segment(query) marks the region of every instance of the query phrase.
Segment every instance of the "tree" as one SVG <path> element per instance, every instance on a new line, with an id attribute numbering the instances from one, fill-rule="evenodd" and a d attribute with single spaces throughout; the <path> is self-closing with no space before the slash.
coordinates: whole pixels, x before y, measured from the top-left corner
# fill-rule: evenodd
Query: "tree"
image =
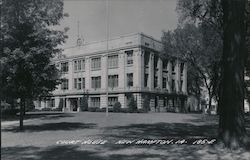
<path id="1" fill-rule="evenodd" d="M 55 86 L 60 83 L 59 77 L 60 77 L 58 70 L 50 61 L 55 55 L 60 54 L 61 50 L 58 45 L 62 44 L 67 36 L 65 35 L 66 29 L 64 31 L 54 30 L 52 26 L 58 25 L 61 19 L 68 14 L 63 13 L 63 0 L 52 0 L 54 1 L 46 0 L 3 0 L 1 4 L 2 13 L 1 18 L 1 35 L 5 35 L 1 40 L 1 44 L 3 44 L 3 52 L 0 56 L 2 71 L 0 79 L 1 81 L 1 91 L 2 98 L 7 97 L 11 97 L 15 99 L 20 99 L 20 129 L 23 129 L 23 117 L 25 109 L 25 102 L 27 99 L 31 100 L 46 96 L 57 87 Z"/>
<path id="2" fill-rule="evenodd" d="M 215 89 L 217 88 L 218 84 L 217 78 L 215 78 L 219 73 L 218 63 L 219 61 L 219 57 L 221 54 L 221 41 L 217 37 L 220 35 L 216 34 L 211 34 L 212 30 L 209 27 L 202 23 L 197 26 L 194 24 L 189 23 L 179 27 L 173 31 L 164 32 L 162 39 L 164 46 L 164 52 L 163 56 L 167 59 L 174 56 L 178 58 L 182 59 L 188 62 L 190 67 L 189 68 L 188 80 L 193 82 L 188 84 L 189 91 L 192 91 L 199 98 L 200 93 L 201 91 L 201 86 L 205 87 L 208 94 L 209 100 L 209 108 L 211 108 L 211 104 L 212 100 L 215 96 Z M 197 85 L 202 85 L 198 87 Z"/>
<path id="3" fill-rule="evenodd" d="M 182 19 L 189 21 L 191 20 L 201 22 L 209 26 L 221 35 L 221 39 L 223 42 L 223 53 L 220 66 L 221 70 L 219 79 L 221 79 L 220 86 L 217 91 L 219 102 L 219 113 L 220 117 L 219 124 L 219 137 L 227 147 L 234 147 L 244 143 L 246 139 L 246 133 L 244 121 L 244 111 L 243 107 L 244 91 L 244 67 L 248 58 L 250 45 L 249 40 L 249 26 L 249 21 L 250 17 L 246 18 L 246 14 L 249 14 L 249 2 L 246 6 L 246 0 L 204 0 L 206 1 L 198 0 L 197 1 L 191 0 L 183 1 L 179 0 L 177 9 L 180 11 Z M 245 48 L 247 44 L 248 48 Z M 248 38 L 246 39 L 246 34 Z"/>
<path id="4" fill-rule="evenodd" d="M 246 21 L 245 14 L 246 0 L 240 0 L 236 1 L 232 0 L 223 0 L 221 4 L 223 9 L 223 38 L 222 77 L 221 91 L 219 95 L 220 96 L 219 103 L 219 111 L 220 115 L 219 124 L 219 135 L 222 140 L 226 146 L 232 147 L 236 147 L 245 142 L 247 137 L 246 132 L 244 121 L 244 75 L 245 59 L 247 58 L 246 45 Z"/>
<path id="5" fill-rule="evenodd" d="M 113 106 L 113 111 L 116 112 L 120 112 L 121 110 L 121 103 L 119 102 L 115 102 L 115 104 Z"/>

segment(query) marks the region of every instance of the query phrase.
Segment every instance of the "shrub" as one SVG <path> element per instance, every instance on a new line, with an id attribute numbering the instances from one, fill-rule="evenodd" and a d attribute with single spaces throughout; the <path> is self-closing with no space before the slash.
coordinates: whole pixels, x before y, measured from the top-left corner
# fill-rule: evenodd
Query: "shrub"
<path id="1" fill-rule="evenodd" d="M 128 109 L 130 113 L 134 113 L 137 112 L 137 104 L 135 100 L 133 94 L 129 100 L 128 105 Z"/>
<path id="2" fill-rule="evenodd" d="M 129 113 L 129 109 L 127 108 L 121 108 L 120 111 L 122 113 Z"/>
<path id="3" fill-rule="evenodd" d="M 2 110 L 2 114 L 3 116 L 16 115 L 19 111 L 19 109 L 15 109 L 7 108 L 9 109 L 4 109 Z"/>
<path id="4" fill-rule="evenodd" d="M 121 103 L 120 102 L 116 102 L 113 107 L 113 111 L 116 112 L 120 112 L 121 110 Z"/>
<path id="5" fill-rule="evenodd" d="M 86 97 L 82 97 L 80 100 L 80 110 L 83 111 L 88 111 L 88 101 Z"/>
<path id="6" fill-rule="evenodd" d="M 96 112 L 106 112 L 106 108 L 96 108 Z"/>
<path id="7" fill-rule="evenodd" d="M 139 109 L 138 108 L 137 113 L 147 113 L 149 111 L 146 111 L 143 107 L 142 109 Z"/>
<path id="8" fill-rule="evenodd" d="M 52 108 L 43 108 L 40 110 L 45 111 L 52 111 Z"/>
<path id="9" fill-rule="evenodd" d="M 96 112 L 98 108 L 96 107 L 88 107 L 88 111 L 92 112 Z"/>

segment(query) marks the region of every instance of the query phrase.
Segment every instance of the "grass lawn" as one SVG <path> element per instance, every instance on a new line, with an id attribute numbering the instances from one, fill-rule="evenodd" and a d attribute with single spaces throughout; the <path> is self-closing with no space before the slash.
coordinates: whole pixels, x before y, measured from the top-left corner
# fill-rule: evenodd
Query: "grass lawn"
<path id="1" fill-rule="evenodd" d="M 193 139 L 206 138 L 212 139 L 216 137 L 218 117 L 199 114 L 158 113 L 142 113 L 138 114 L 128 113 L 110 113 L 107 118 L 104 113 L 98 112 L 82 112 L 78 113 L 71 113 L 47 115 L 40 115 L 34 116 L 24 122 L 25 128 L 23 132 L 18 132 L 18 121 L 10 123 L 6 122 L 2 122 L 2 153 L 1 158 L 4 160 L 63 160 L 96 160 L 162 160 L 211 160 L 215 159 L 250 160 L 250 152 L 242 149 L 231 151 L 219 145 L 208 145 L 176 144 L 177 140 L 185 139 L 189 142 L 194 142 Z M 140 139 L 149 140 L 174 140 L 172 144 L 136 144 Z M 132 144 L 117 144 L 121 140 L 127 140 L 122 142 L 129 142 Z M 248 116 L 247 126 L 249 134 L 250 124 L 250 119 Z M 90 143 L 105 143 L 103 144 L 88 144 Z"/>

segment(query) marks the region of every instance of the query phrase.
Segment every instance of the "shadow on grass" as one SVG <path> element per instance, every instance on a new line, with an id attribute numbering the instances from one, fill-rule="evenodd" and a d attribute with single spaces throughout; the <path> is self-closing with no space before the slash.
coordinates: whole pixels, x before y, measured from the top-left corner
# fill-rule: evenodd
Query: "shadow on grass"
<path id="1" fill-rule="evenodd" d="M 2 130 L 2 131 L 13 132 L 35 132 L 50 131 L 67 130 L 85 129 L 90 129 L 96 127 L 96 124 L 92 123 L 88 123 L 64 122 L 60 122 L 58 123 L 46 123 L 39 125 L 25 125 L 23 131 L 20 131 L 18 126 L 10 127 Z"/>
<path id="2" fill-rule="evenodd" d="M 125 126 L 121 126 L 111 127 L 105 128 L 104 133 L 104 137 L 123 138 L 146 138 L 161 139 L 171 137 L 181 138 L 190 137 L 216 137 L 217 133 L 218 125 L 212 124 L 214 125 L 195 125 L 183 123 L 155 123 L 153 124 L 133 124 Z"/>
<path id="3" fill-rule="evenodd" d="M 195 154 L 192 149 L 182 150 L 176 149 L 172 147 L 169 151 L 165 151 L 165 154 L 153 153 L 141 152 L 139 147 L 129 149 L 139 152 L 133 152 L 129 153 L 123 152 L 124 153 L 118 152 L 116 153 L 103 155 L 104 152 L 109 153 L 106 149 L 105 151 L 99 150 L 92 151 L 88 150 L 80 150 L 78 146 L 66 146 L 56 146 L 44 148 L 39 148 L 31 146 L 25 147 L 10 147 L 2 148 L 2 153 L 1 158 L 5 160 L 34 160 L 32 159 L 41 160 L 71 160 L 69 159 L 76 160 L 131 160 L 138 160 L 151 159 L 164 160 L 169 158 L 174 159 L 180 159 L 181 156 L 188 156 L 191 158 L 186 158 L 191 160 L 200 159 Z"/>
<path id="4" fill-rule="evenodd" d="M 167 146 L 163 148 L 150 148 L 150 146 L 129 146 L 124 149 L 119 148 L 114 150 L 111 147 L 107 148 L 106 145 L 101 148 L 89 149 L 81 149 L 81 147 L 76 145 L 66 145 L 64 146 L 53 146 L 41 148 L 30 146 L 22 147 L 24 146 L 8 147 L 2 148 L 2 153 L 1 158 L 4 160 L 146 160 L 169 160 L 167 159 L 176 160 L 200 160 L 225 159 L 249 160 L 250 155 L 243 150 L 240 150 L 236 152 L 232 152 L 228 150 L 222 149 L 218 147 L 204 146 L 197 146 L 177 145 Z"/>
<path id="5" fill-rule="evenodd" d="M 47 113 L 38 112 L 30 113 L 28 111 L 24 117 L 25 120 L 30 119 L 34 119 L 38 118 L 43 120 L 58 119 L 68 117 L 73 117 L 74 115 L 66 113 L 56 113 L 50 112 L 52 113 L 47 112 Z M 1 117 L 1 121 L 14 121 L 19 120 L 19 115 L 5 115 Z"/>

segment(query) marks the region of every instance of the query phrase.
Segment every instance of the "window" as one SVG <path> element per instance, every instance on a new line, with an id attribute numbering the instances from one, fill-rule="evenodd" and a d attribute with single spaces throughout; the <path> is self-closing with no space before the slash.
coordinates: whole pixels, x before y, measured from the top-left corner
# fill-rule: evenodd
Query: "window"
<path id="1" fill-rule="evenodd" d="M 163 69 L 167 70 L 167 66 L 168 62 L 167 61 L 163 61 Z"/>
<path id="2" fill-rule="evenodd" d="M 77 71 L 78 70 L 77 66 L 78 68 L 77 61 L 74 61 L 74 71 Z"/>
<path id="3" fill-rule="evenodd" d="M 128 73 L 127 76 L 127 86 L 129 87 L 133 86 L 133 73 Z"/>
<path id="4" fill-rule="evenodd" d="M 99 109 L 100 105 L 100 97 L 91 97 L 91 107 L 98 107 Z"/>
<path id="5" fill-rule="evenodd" d="M 181 63 L 180 66 L 181 73 L 183 73 L 184 69 L 184 63 Z"/>
<path id="6" fill-rule="evenodd" d="M 74 63 L 74 71 L 81 71 L 85 70 L 85 60 L 75 60 Z"/>
<path id="7" fill-rule="evenodd" d="M 133 50 L 128 50 L 130 51 L 125 51 L 125 52 L 127 55 L 127 64 L 133 64 Z"/>
<path id="8" fill-rule="evenodd" d="M 118 87 L 118 75 L 109 75 L 108 78 L 108 85 L 111 89 L 112 88 Z"/>
<path id="9" fill-rule="evenodd" d="M 64 62 L 62 63 L 61 64 L 61 72 L 68 72 L 68 62 Z"/>
<path id="10" fill-rule="evenodd" d="M 156 76 L 154 76 L 154 88 L 158 87 L 158 77 Z"/>
<path id="11" fill-rule="evenodd" d="M 176 80 L 172 79 L 172 87 L 171 88 L 172 92 L 175 92 L 176 90 L 175 85 L 175 81 Z"/>
<path id="12" fill-rule="evenodd" d="M 74 89 L 77 89 L 77 78 L 74 78 Z"/>
<path id="13" fill-rule="evenodd" d="M 115 103 L 118 102 L 118 97 L 108 97 L 108 105 L 110 106 L 114 106 Z"/>
<path id="14" fill-rule="evenodd" d="M 77 89 L 80 89 L 78 90 L 82 89 L 82 79 L 80 78 L 78 78 L 77 87 Z"/>
<path id="15" fill-rule="evenodd" d="M 63 90 L 68 90 L 68 79 L 62 79 L 61 88 Z"/>
<path id="16" fill-rule="evenodd" d="M 148 84 L 148 74 L 143 75 L 145 76 L 144 79 L 144 87 L 147 87 L 148 86 L 147 82 Z"/>
<path id="17" fill-rule="evenodd" d="M 172 67 L 172 73 L 175 72 L 175 65 L 174 61 L 171 61 Z"/>
<path id="18" fill-rule="evenodd" d="M 145 67 L 148 67 L 149 63 L 150 56 L 150 52 L 149 51 L 145 51 L 144 58 L 144 63 Z"/>
<path id="19" fill-rule="evenodd" d="M 74 78 L 74 89 L 80 90 L 85 88 L 85 78 Z"/>
<path id="20" fill-rule="evenodd" d="M 163 78 L 163 88 L 166 88 L 167 79 L 164 77 Z"/>
<path id="21" fill-rule="evenodd" d="M 84 90 L 85 86 L 85 78 L 82 78 L 82 87 Z"/>
<path id="22" fill-rule="evenodd" d="M 82 69 L 84 72 L 85 68 L 85 60 L 82 60 Z"/>
<path id="23" fill-rule="evenodd" d="M 101 68 L 101 58 L 99 57 L 97 58 L 92 58 L 91 61 L 91 69 L 94 70 L 100 70 Z"/>
<path id="24" fill-rule="evenodd" d="M 108 68 L 117 68 L 118 66 L 118 55 L 111 55 L 113 56 L 108 56 Z"/>
<path id="25" fill-rule="evenodd" d="M 180 90 L 182 90 L 183 82 L 183 80 L 181 80 L 180 83 Z"/>
<path id="26" fill-rule="evenodd" d="M 92 81 L 91 82 L 92 88 L 97 89 L 97 88 L 101 88 L 101 76 L 97 76 L 99 77 L 92 77 Z"/>

